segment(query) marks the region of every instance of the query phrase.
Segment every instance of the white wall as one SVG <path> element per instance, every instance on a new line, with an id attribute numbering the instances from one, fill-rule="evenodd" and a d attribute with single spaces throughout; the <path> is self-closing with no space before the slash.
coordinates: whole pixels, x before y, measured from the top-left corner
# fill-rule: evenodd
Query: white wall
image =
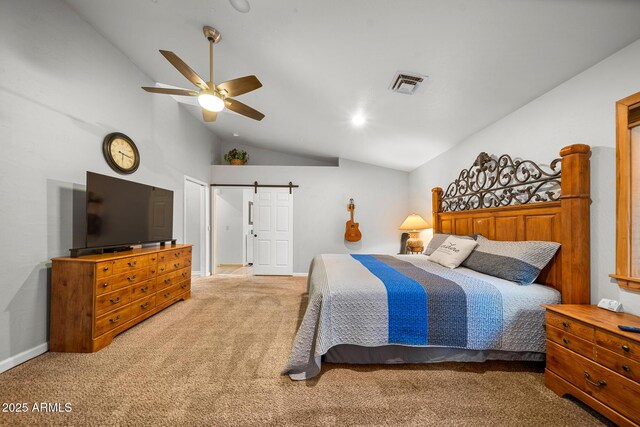
<path id="1" fill-rule="evenodd" d="M 199 184 L 189 180 L 185 180 L 186 204 L 186 215 L 185 242 L 193 244 L 192 253 L 192 271 L 201 275 L 205 274 L 205 267 L 202 263 L 202 250 L 205 243 L 204 239 L 205 213 L 203 202 L 205 189 Z"/>
<path id="2" fill-rule="evenodd" d="M 220 155 L 216 159 L 215 164 L 224 165 L 229 164 L 224 161 L 224 155 L 234 148 L 248 152 L 249 158 L 248 165 L 271 165 L 294 166 L 338 166 L 338 159 L 333 159 L 314 156 L 307 156 L 288 153 L 251 146 L 232 141 L 224 140 L 221 143 Z"/>
<path id="3" fill-rule="evenodd" d="M 591 168 L 591 189 L 592 193 L 591 218 L 591 298 L 593 303 L 604 297 L 622 301 L 626 311 L 640 314 L 640 294 L 623 291 L 607 276 L 615 270 L 615 102 L 640 90 L 640 41 L 637 41 L 589 69 L 481 131 L 471 136 L 449 151 L 410 173 L 412 209 L 424 215 L 429 215 L 431 211 L 431 188 L 438 186 L 445 188 L 457 175 L 461 169 L 469 167 L 481 151 L 499 155 L 504 153 L 541 162 L 547 162 L 559 156 L 559 150 L 565 146 L 579 143 L 588 144 L 592 146 Z M 524 80 L 535 76 L 523 76 Z"/>
<path id="4" fill-rule="evenodd" d="M 136 143 L 142 156 L 139 171 L 125 178 L 174 190 L 174 236 L 182 241 L 184 173 L 208 183 L 215 138 L 202 124 L 170 98 L 143 92 L 139 86 L 152 84 L 151 80 L 112 45 L 80 18 L 63 2 L 55 0 L 0 1 L 0 148 L 0 224 L 3 244 L 0 252 L 0 371 L 45 350 L 48 337 L 50 257 L 69 255 L 68 249 L 74 246 L 73 236 L 84 214 L 73 210 L 83 203 L 86 170 L 115 176 L 104 160 L 101 147 L 104 136 L 110 132 L 119 131 L 129 135 Z"/>
<path id="5" fill-rule="evenodd" d="M 243 250 L 244 231 L 243 224 L 243 190 L 240 188 L 221 188 L 219 190 L 216 208 L 217 212 L 217 233 L 218 242 L 217 246 L 218 250 L 217 259 L 218 264 L 243 264 L 244 255 Z"/>
<path id="6" fill-rule="evenodd" d="M 287 184 L 291 181 L 301 187 L 294 190 L 294 273 L 307 273 L 311 259 L 320 253 L 398 253 L 401 231 L 397 229 L 408 214 L 408 173 L 341 159 L 339 167 L 267 166 L 212 166 L 212 182 L 221 182 L 229 184 L 242 184 L 255 182 L 273 184 Z M 359 243 L 344 242 L 345 224 L 349 217 L 347 206 L 350 196 L 356 200 L 355 221 L 359 223 L 363 238 Z"/>

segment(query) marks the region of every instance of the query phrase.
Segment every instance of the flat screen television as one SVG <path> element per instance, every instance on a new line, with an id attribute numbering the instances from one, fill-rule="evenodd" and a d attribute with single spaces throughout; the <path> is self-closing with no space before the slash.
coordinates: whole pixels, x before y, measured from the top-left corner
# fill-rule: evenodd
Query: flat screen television
<path id="1" fill-rule="evenodd" d="M 86 205 L 87 219 L 86 248 L 104 248 L 169 241 L 173 239 L 173 191 L 99 174 L 87 171 Z"/>

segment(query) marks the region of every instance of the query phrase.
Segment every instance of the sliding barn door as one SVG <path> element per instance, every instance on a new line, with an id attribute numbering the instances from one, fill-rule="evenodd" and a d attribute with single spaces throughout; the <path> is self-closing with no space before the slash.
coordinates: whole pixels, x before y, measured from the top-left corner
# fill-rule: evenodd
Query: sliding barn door
<path id="1" fill-rule="evenodd" d="M 289 194 L 289 189 L 271 188 L 258 188 L 258 192 L 254 196 L 254 222 L 253 226 L 254 234 L 254 262 L 253 266 L 255 275 L 292 275 L 293 271 L 293 194 Z"/>

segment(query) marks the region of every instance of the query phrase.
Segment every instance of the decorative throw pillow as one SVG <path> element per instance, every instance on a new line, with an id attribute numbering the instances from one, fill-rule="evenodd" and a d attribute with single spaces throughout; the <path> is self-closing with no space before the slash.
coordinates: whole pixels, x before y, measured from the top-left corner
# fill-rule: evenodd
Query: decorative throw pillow
<path id="1" fill-rule="evenodd" d="M 463 262 L 463 266 L 477 271 L 524 285 L 532 284 L 540 273 L 551 260 L 560 246 L 558 242 L 538 241 L 496 241 L 487 239 L 482 236 L 478 236 L 478 246 L 472 254 Z"/>
<path id="2" fill-rule="evenodd" d="M 467 239 L 454 236 L 449 236 L 430 256 L 429 260 L 435 262 L 452 269 L 458 267 L 472 252 L 478 243 L 475 240 L 467 238 Z"/>
<path id="3" fill-rule="evenodd" d="M 424 252 L 425 255 L 432 255 L 435 250 L 449 237 L 451 236 L 463 239 L 471 240 L 475 240 L 477 235 L 469 236 L 465 236 L 455 235 L 443 233 L 437 233 L 439 234 L 434 234 L 431 240 L 428 244 Z"/>

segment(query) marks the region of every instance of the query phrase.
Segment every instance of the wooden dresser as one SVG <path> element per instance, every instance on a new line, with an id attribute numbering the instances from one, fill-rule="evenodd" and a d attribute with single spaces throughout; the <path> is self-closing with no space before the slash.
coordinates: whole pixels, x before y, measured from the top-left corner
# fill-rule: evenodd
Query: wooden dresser
<path id="1" fill-rule="evenodd" d="M 590 305 L 545 305 L 546 311 L 547 360 L 545 374 L 545 385 L 561 396 L 569 394 L 575 397 L 621 426 L 640 426 L 640 334 L 621 331 L 617 326 L 621 324 L 640 327 L 640 317 L 622 313 L 615 313 Z"/>
<path id="2" fill-rule="evenodd" d="M 110 254 L 90 255 L 73 258 L 69 257 L 53 258 L 52 265 L 49 350 L 55 352 L 95 352 L 110 344 L 113 337 L 176 302 L 190 298 L 191 278 L 191 245 L 173 245 L 142 248 Z"/>

